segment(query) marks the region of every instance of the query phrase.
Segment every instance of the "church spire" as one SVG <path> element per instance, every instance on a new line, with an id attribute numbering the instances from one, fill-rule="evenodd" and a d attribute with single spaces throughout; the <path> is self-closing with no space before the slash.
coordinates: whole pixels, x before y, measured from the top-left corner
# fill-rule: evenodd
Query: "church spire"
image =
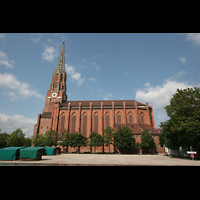
<path id="1" fill-rule="evenodd" d="M 63 40 L 62 46 L 61 50 L 57 65 L 56 69 L 55 69 L 54 73 L 63 72 L 64 74 L 65 70 L 65 50 L 64 45 L 65 43 L 63 38 Z"/>

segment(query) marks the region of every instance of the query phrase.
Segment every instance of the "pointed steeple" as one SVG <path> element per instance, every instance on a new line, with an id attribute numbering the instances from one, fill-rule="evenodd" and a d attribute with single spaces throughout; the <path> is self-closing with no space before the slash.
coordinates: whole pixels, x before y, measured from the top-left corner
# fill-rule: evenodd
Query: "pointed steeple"
<path id="1" fill-rule="evenodd" d="M 64 74 L 65 70 L 65 50 L 64 45 L 65 43 L 63 38 L 63 40 L 62 46 L 61 50 L 57 65 L 56 70 L 55 68 L 54 73 L 63 72 Z"/>

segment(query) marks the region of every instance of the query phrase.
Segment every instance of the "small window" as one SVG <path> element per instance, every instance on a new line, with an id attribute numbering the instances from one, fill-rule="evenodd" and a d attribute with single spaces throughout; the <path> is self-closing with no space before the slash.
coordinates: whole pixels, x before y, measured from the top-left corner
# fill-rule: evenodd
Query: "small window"
<path id="1" fill-rule="evenodd" d="M 139 139 L 139 136 L 137 134 L 137 139 Z"/>

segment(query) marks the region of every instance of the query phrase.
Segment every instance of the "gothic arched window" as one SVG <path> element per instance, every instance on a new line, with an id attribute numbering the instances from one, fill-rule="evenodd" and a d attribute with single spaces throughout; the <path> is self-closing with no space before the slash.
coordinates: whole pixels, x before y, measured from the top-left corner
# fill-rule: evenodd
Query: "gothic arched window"
<path id="1" fill-rule="evenodd" d="M 76 127 L 76 114 L 74 113 L 72 114 L 71 125 L 71 133 L 75 133 Z"/>
<path id="2" fill-rule="evenodd" d="M 133 123 L 134 119 L 133 121 L 134 117 L 132 112 L 129 112 L 127 118 L 128 125 L 129 124 L 133 124 Z"/>
<path id="3" fill-rule="evenodd" d="M 144 114 L 145 113 L 141 112 L 139 118 L 139 123 L 141 124 L 145 124 L 145 119 Z"/>
<path id="4" fill-rule="evenodd" d="M 86 137 L 87 131 L 87 115 L 85 112 L 83 115 L 83 133 L 82 131 L 84 137 L 85 135 Z"/>
<path id="5" fill-rule="evenodd" d="M 65 115 L 63 113 L 61 116 L 60 130 L 60 134 L 61 134 L 64 128 L 65 120 Z"/>
<path id="6" fill-rule="evenodd" d="M 98 133 L 98 114 L 97 111 L 94 115 L 94 132 Z"/>
<path id="7" fill-rule="evenodd" d="M 121 113 L 119 111 L 117 114 L 117 124 L 121 124 Z"/>
<path id="8" fill-rule="evenodd" d="M 111 126 L 110 125 L 110 116 L 108 112 L 105 114 L 105 127 Z"/>

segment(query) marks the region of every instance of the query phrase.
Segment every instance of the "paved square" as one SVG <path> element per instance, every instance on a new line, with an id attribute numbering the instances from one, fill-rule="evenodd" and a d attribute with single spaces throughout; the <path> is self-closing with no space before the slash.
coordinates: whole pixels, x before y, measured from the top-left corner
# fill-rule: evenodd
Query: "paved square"
<path id="1" fill-rule="evenodd" d="M 36 161 L 0 161 L 0 166 L 4 165 L 28 165 L 26 164 L 35 165 L 117 165 L 148 166 L 152 166 L 150 165 L 157 166 L 191 166 L 195 165 L 196 166 L 200 166 L 200 160 L 195 160 L 193 165 L 193 161 L 188 159 L 173 158 L 165 156 L 163 155 L 165 154 L 151 155 L 122 155 L 116 154 L 112 155 L 100 154 L 67 154 L 61 153 L 60 155 L 46 156 L 42 156 L 42 160 Z"/>

